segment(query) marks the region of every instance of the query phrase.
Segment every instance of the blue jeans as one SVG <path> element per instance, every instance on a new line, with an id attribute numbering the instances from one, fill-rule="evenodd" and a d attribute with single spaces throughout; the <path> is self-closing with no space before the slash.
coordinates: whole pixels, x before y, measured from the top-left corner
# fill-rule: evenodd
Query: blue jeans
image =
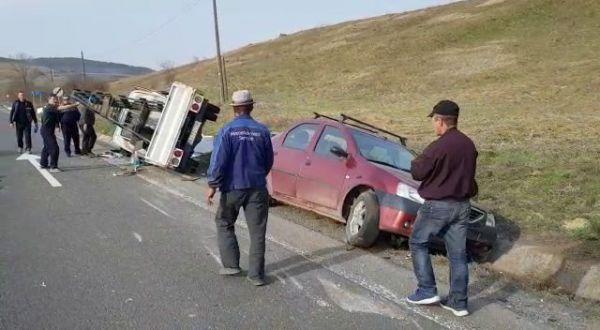
<path id="1" fill-rule="evenodd" d="M 418 283 L 418 290 L 425 295 L 437 295 L 437 287 L 429 253 L 429 243 L 432 236 L 440 236 L 445 242 L 447 253 L 450 263 L 450 290 L 447 304 L 457 308 L 467 308 L 468 268 L 466 250 L 466 241 L 470 206 L 470 202 L 438 201 L 431 200 L 424 203 L 418 212 L 409 242 L 414 270 Z"/>

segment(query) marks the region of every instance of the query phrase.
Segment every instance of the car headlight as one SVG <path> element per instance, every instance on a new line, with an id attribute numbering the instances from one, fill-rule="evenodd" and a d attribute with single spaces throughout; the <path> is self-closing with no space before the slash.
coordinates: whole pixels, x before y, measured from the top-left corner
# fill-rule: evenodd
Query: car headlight
<path id="1" fill-rule="evenodd" d="M 492 212 L 488 212 L 486 218 L 486 226 L 491 227 L 495 227 L 495 217 Z"/>
<path id="2" fill-rule="evenodd" d="M 417 189 L 414 188 L 402 183 L 399 183 L 397 187 L 396 195 L 413 201 L 421 204 L 424 203 L 424 199 L 418 194 Z"/>

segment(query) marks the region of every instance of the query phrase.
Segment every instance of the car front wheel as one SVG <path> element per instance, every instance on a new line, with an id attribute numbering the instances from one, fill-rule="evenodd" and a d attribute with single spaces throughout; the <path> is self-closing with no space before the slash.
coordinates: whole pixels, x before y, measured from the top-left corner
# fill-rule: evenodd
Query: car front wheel
<path id="1" fill-rule="evenodd" d="M 379 234 L 379 204 L 376 196 L 373 191 L 365 191 L 356 198 L 350 210 L 346 225 L 346 238 L 348 243 L 354 246 L 366 248 L 372 246 L 375 242 Z"/>

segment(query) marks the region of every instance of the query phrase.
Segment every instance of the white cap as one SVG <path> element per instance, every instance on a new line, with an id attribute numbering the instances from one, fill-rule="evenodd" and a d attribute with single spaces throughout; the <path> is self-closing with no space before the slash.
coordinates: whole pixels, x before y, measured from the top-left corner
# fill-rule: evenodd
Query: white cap
<path id="1" fill-rule="evenodd" d="M 229 105 L 236 106 L 241 106 L 253 104 L 255 103 L 249 90 L 240 90 L 239 91 L 235 91 L 232 96 L 232 103 Z"/>
<path id="2" fill-rule="evenodd" d="M 64 94 L 64 92 L 62 88 L 61 87 L 57 87 L 53 89 L 52 94 L 53 94 L 58 97 L 62 97 Z"/>

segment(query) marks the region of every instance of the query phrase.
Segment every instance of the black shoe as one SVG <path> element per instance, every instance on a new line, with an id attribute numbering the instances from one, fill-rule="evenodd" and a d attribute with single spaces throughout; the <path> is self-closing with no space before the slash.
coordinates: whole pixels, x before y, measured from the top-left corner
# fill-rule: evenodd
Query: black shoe
<path id="1" fill-rule="evenodd" d="M 40 165 L 40 168 L 43 169 L 49 169 L 49 167 L 48 166 L 44 166 Z"/>

